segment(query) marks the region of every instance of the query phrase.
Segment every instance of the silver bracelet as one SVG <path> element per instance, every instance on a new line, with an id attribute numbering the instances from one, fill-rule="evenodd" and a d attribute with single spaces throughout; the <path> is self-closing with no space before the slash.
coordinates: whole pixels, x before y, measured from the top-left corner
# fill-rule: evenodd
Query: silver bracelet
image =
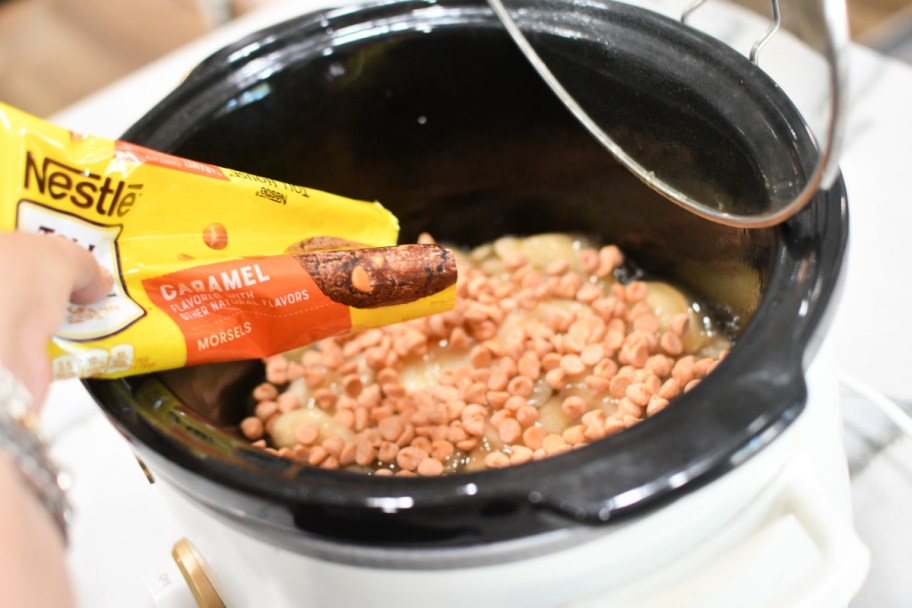
<path id="1" fill-rule="evenodd" d="M 25 386 L 7 369 L 0 364 L 0 450 L 7 453 L 17 468 L 25 484 L 35 495 L 54 521 L 66 542 L 67 538 L 67 526 L 71 513 L 66 493 L 68 481 L 51 460 L 48 454 L 47 446 L 40 432 L 37 419 L 31 410 L 32 398 Z"/>

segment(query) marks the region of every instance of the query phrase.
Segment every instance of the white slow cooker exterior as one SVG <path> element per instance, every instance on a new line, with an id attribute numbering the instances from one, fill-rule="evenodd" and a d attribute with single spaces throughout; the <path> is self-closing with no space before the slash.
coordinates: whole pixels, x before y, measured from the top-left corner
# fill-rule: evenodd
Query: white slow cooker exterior
<path id="1" fill-rule="evenodd" d="M 71 568 L 83 606 L 148 606 L 144 595 L 154 587 L 159 606 L 194 606 L 193 601 L 172 564 L 171 577 L 163 564 L 171 560 L 165 547 L 189 530 L 170 525 L 169 514 L 162 512 L 156 486 L 148 487 L 124 443 L 76 381 L 58 382 L 52 389 L 44 421 L 61 462 L 66 462 L 76 481 L 73 496 L 78 511 L 72 527 Z M 871 352 L 887 352 L 908 329 L 895 325 L 903 310 L 908 283 L 884 283 L 878 274 L 865 271 L 894 261 L 909 222 L 901 220 L 912 208 L 893 204 L 906 193 L 901 170 L 906 160 L 890 152 L 901 117 L 906 116 L 912 72 L 861 47 L 852 46 L 853 106 L 842 163 L 852 196 L 853 218 L 848 283 L 834 331 L 839 364 L 898 396 L 911 389 L 903 379 L 901 358 L 890 360 L 869 356 Z M 282 0 L 231 24 L 55 116 L 54 121 L 79 131 L 117 137 L 205 56 L 242 35 L 304 11 L 346 3 L 342 0 Z M 845 591 L 863 577 L 868 557 L 852 532 Z M 206 548 L 205 557 L 227 577 L 232 558 L 221 559 L 205 541 L 211 522 L 187 535 Z M 785 87 L 794 98 L 814 89 L 791 54 L 784 53 L 794 87 Z M 831 472 L 838 481 L 823 483 L 837 497 L 844 493 L 842 454 L 832 462 L 811 469 Z M 718 3 L 707 3 L 698 22 L 741 33 L 738 24 L 717 18 Z M 821 389 L 818 382 L 812 388 L 811 405 L 782 440 L 794 434 L 815 435 L 805 430 Z M 266 605 L 271 577 L 253 573 L 248 565 L 241 576 L 256 583 Z M 246 598 L 219 579 L 219 588 L 225 599 Z M 234 535 L 223 544 L 240 543 L 226 555 L 230 556 L 252 542 Z M 753 576 L 754 571 L 732 559 L 732 568 Z M 821 416 L 831 427 L 840 425 L 835 413 Z M 833 458 L 833 449 L 817 450 L 818 459 Z M 838 497 L 833 504 L 842 512 L 848 501 Z M 314 594 L 308 591 L 297 605 L 304 605 Z M 712 599 L 703 594 L 703 605 L 713 605 Z M 848 525 L 847 516 L 839 516 L 840 526 Z M 188 523 L 195 519 L 190 513 L 182 513 Z M 309 560 L 300 560 L 302 573 Z M 137 528 L 136 518 L 148 522 Z M 773 559 L 789 557 L 781 551 Z M 661 570 L 672 574 L 671 564 Z M 217 533 L 233 534 L 219 527 Z"/>
<path id="2" fill-rule="evenodd" d="M 158 485 L 190 541 L 202 557 L 204 572 L 227 608 L 253 606 L 325 608 L 368 606 L 375 608 L 473 607 L 575 608 L 628 607 L 833 607 L 846 606 L 864 581 L 870 557 L 852 527 L 848 474 L 842 441 L 837 383 L 830 349 L 825 345 L 818 352 L 807 373 L 809 396 L 807 407 L 787 431 L 756 456 L 710 484 L 644 516 L 623 523 L 552 533 L 567 538 L 532 538 L 509 542 L 516 547 L 497 547 L 510 555 L 523 550 L 528 558 L 482 567 L 466 567 L 457 550 L 424 551 L 426 569 L 398 568 L 392 552 L 388 568 L 367 567 L 294 554 L 259 541 L 220 522 L 161 481 Z M 160 608 L 176 608 L 186 597 L 186 590 L 171 588 L 155 597 Z M 544 547 L 567 546 L 543 555 Z"/>

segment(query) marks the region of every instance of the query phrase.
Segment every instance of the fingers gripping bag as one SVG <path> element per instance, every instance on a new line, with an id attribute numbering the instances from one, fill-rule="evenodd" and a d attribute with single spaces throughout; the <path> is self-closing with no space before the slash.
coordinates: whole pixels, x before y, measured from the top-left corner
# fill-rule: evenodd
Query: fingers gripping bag
<path id="1" fill-rule="evenodd" d="M 398 220 L 378 203 L 360 201 L 153 151 L 130 143 L 77 134 L 0 103 L 0 192 L 0 228 L 67 238 L 88 249 L 114 277 L 114 286 L 105 299 L 92 305 L 70 305 L 62 325 L 48 347 L 55 377 L 118 377 L 205 363 L 267 357 L 335 335 L 403 321 L 451 309 L 455 301 L 456 263 L 452 252 L 434 244 L 397 245 Z"/>

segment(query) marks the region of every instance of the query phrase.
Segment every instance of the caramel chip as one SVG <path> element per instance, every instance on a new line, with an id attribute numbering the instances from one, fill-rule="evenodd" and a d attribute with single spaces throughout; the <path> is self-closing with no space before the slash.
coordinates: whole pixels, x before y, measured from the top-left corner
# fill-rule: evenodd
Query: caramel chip
<path id="1" fill-rule="evenodd" d="M 212 223 L 204 229 L 202 236 L 205 244 L 211 249 L 220 250 L 224 249 L 228 243 L 228 236 L 226 228 L 221 223 Z"/>
<path id="2" fill-rule="evenodd" d="M 354 288 L 363 293 L 371 293 L 372 288 L 370 276 L 366 269 L 362 266 L 359 265 L 354 267 L 351 276 L 351 281 Z"/>

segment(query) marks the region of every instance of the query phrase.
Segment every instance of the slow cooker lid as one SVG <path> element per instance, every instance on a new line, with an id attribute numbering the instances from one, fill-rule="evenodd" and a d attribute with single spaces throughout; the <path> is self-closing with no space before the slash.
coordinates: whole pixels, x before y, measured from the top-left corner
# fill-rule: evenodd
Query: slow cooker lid
<path id="1" fill-rule="evenodd" d="M 595 42 L 609 66 L 611 49 L 618 43 L 615 29 L 605 23 L 615 17 L 601 3 L 573 0 L 488 0 L 501 22 L 532 65 L 567 108 L 605 149 L 649 186 L 682 207 L 709 220 L 736 227 L 753 228 L 775 225 L 795 214 L 808 203 L 820 188 L 830 188 L 838 173 L 838 149 L 844 124 L 848 30 L 845 4 L 836 0 L 802 0 L 787 7 L 793 32 L 786 33 L 779 0 L 771 0 L 772 13 L 768 25 L 761 16 L 742 9 L 742 21 L 768 26 L 750 48 L 750 61 L 759 67 L 760 52 L 775 36 L 795 38 L 791 60 L 799 63 L 809 76 L 823 71 L 826 89 L 821 98 L 828 104 L 826 120 L 812 129 L 820 148 L 814 152 L 812 165 L 804 175 L 798 175 L 774 152 L 779 146 L 764 141 L 777 135 L 756 127 L 758 122 L 720 103 L 719 109 L 725 120 L 748 133 L 757 144 L 754 159 L 762 176 L 764 188 L 753 192 L 751 197 L 730 197 L 723 191 L 706 186 L 723 180 L 724 167 L 717 165 L 704 166 L 705 175 L 678 171 L 663 158 L 640 146 L 638 134 L 631 131 L 625 121 L 618 119 L 597 82 L 577 77 L 576 56 L 554 51 L 549 33 L 558 29 Z M 652 53 L 666 58 L 672 66 L 675 54 L 685 50 L 674 37 L 666 40 L 667 44 L 650 48 Z M 679 29 L 690 29 L 688 20 L 706 1 L 700 0 L 681 7 Z M 677 125 L 682 133 L 674 137 L 695 147 L 700 137 L 687 134 L 700 125 Z M 662 4 L 647 0 L 637 3 L 645 10 L 661 12 Z"/>

